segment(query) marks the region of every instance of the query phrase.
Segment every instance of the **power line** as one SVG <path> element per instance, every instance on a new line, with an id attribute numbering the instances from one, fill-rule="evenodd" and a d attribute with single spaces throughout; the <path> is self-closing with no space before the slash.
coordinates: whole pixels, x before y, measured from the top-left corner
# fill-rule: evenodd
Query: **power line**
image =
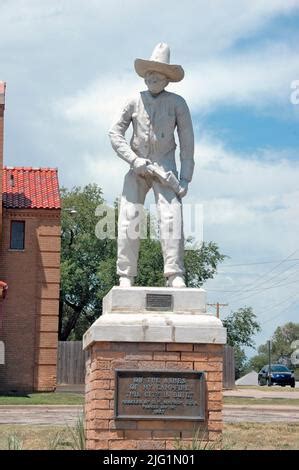
<path id="1" fill-rule="evenodd" d="M 267 307 L 269 308 L 264 309 L 261 307 L 260 306 L 260 310 L 262 310 L 262 313 L 260 314 L 264 315 L 267 312 L 275 309 L 279 306 L 285 303 L 285 302 L 289 302 L 291 299 L 289 295 L 288 297 L 277 303 L 273 304 L 269 306 Z M 298 294 L 298 293 L 294 296 L 292 297 L 296 297 Z"/>
<path id="2" fill-rule="evenodd" d="M 244 293 L 249 292 L 249 295 L 242 296 L 237 300 L 244 300 L 252 296 L 253 294 L 265 291 L 272 288 L 289 285 L 289 283 L 284 284 L 280 281 L 284 281 L 297 272 L 298 270 L 290 273 L 290 275 L 281 280 L 277 283 L 263 288 L 258 287 L 254 288 L 257 281 L 265 275 L 267 275 L 272 272 L 285 262 L 298 251 L 298 249 L 292 253 L 269 271 L 265 274 L 259 276 L 256 280 L 252 282 L 247 284 L 247 288 L 248 289 L 229 290 L 213 289 L 209 289 L 209 291 L 220 292 L 224 292 L 229 293 L 230 291 L 233 295 L 230 298 L 230 300 L 234 300 L 239 294 L 240 291 Z M 282 271 L 278 272 L 273 276 L 268 279 L 265 279 L 258 285 L 261 286 L 276 278 L 278 276 L 291 269 L 293 269 L 288 267 Z M 295 261 L 295 259 L 291 259 L 293 260 L 288 261 Z M 250 285 L 253 288 L 248 288 Z"/>
<path id="3" fill-rule="evenodd" d="M 286 260 L 277 260 L 273 261 L 255 262 L 248 263 L 232 264 L 225 264 L 221 265 L 221 268 L 232 267 L 248 266 L 255 265 L 261 265 L 268 264 L 279 263 L 282 261 L 286 262 Z M 294 258 L 292 259 L 291 259 L 287 262 L 295 261 L 299 261 L 299 258 Z"/>
<path id="4" fill-rule="evenodd" d="M 282 260 L 275 266 L 265 273 L 259 276 L 253 281 L 251 283 L 247 283 L 247 289 L 229 290 L 213 289 L 209 289 L 209 291 L 220 292 L 230 292 L 233 294 L 230 298 L 230 301 L 235 299 L 239 301 L 237 302 L 243 301 L 255 295 L 260 295 L 268 290 L 275 288 L 285 287 L 299 282 L 296 280 L 286 283 L 284 282 L 289 278 L 294 276 L 298 272 L 298 268 L 294 270 L 292 269 L 297 265 L 298 258 L 289 259 L 299 250 L 297 249 L 286 258 Z M 268 276 L 276 270 L 286 262 L 296 262 L 294 266 L 289 266 L 281 271 L 277 272 L 265 280 L 265 276 Z M 263 313 L 275 309 L 289 300 L 291 300 L 288 297 L 266 309 Z M 247 295 L 236 298 L 238 296 L 238 292 L 248 293 Z M 276 279 L 284 273 L 289 273 L 282 279 Z M 260 278 L 264 279 L 257 285 L 256 285 Z M 294 302 L 293 302 L 286 308 L 290 308 Z M 275 279 L 277 281 L 273 283 L 269 283 Z M 271 318 L 263 322 L 271 321 Z M 217 312 L 219 316 L 219 306 Z M 213 306 L 217 306 L 217 304 L 212 304 Z M 276 315 L 279 316 L 280 312 Z"/>
<path id="5" fill-rule="evenodd" d="M 280 279 L 280 283 L 282 280 L 283 282 L 290 278 L 291 276 L 292 278 L 295 274 L 299 273 L 299 269 L 298 267 L 295 271 L 291 272 L 285 277 L 282 279 Z M 279 274 L 282 274 L 286 271 L 284 271 Z"/>
<path id="6" fill-rule="evenodd" d="M 287 268 L 282 271 L 279 272 L 275 274 L 268 279 L 266 279 L 259 284 L 259 287 L 264 284 L 276 278 L 277 277 L 293 268 L 295 266 L 290 267 L 292 268 Z M 290 275 L 295 274 L 298 270 L 298 268 L 295 272 L 291 273 L 290 274 Z M 286 276 L 288 277 L 281 280 L 285 280 L 290 276 Z M 250 290 L 252 289 L 247 289 Z M 296 264 L 298 264 L 297 262 Z"/>
<path id="7" fill-rule="evenodd" d="M 297 299 L 293 302 L 285 309 L 280 310 L 275 316 L 271 317 L 263 322 L 262 321 L 261 326 L 270 321 L 275 319 L 281 315 L 281 313 L 282 313 L 289 310 L 292 306 L 297 304 L 298 303 L 298 299 Z"/>
<path id="8" fill-rule="evenodd" d="M 261 287 L 253 289 L 244 292 L 250 292 L 247 295 L 239 297 L 238 301 L 239 300 L 242 301 L 262 292 L 273 288 L 280 287 L 289 286 L 287 285 L 299 282 L 298 280 L 292 281 L 288 283 L 284 283 L 291 275 L 296 274 L 297 270 L 296 271 L 285 278 L 279 280 L 273 284 L 269 286 Z M 265 282 L 269 282 L 272 278 L 268 280 Z M 261 285 L 265 284 L 264 282 L 259 285 Z"/>
<path id="9" fill-rule="evenodd" d="M 263 274 L 258 276 L 255 280 L 245 285 L 245 290 L 244 288 L 236 291 L 235 290 L 236 296 L 238 292 L 244 292 L 252 290 L 251 288 L 250 290 L 250 286 L 254 286 L 259 279 L 263 278 L 268 275 L 272 272 L 274 271 L 285 262 L 289 259 L 291 262 L 290 258 L 299 250 L 297 249 L 286 258 L 277 264 L 277 265 L 272 268 L 267 272 Z M 276 277 L 279 273 L 277 273 L 277 274 L 271 277 L 268 281 L 272 279 Z M 281 274 L 290 268 L 287 268 L 287 269 L 281 272 L 280 274 Z M 264 284 L 266 281 L 267 283 L 267 280 L 265 280 L 261 283 Z"/>
<path id="10" fill-rule="evenodd" d="M 292 296 L 289 296 L 280 301 L 269 306 L 268 307 L 267 309 L 263 309 L 262 314 L 263 314 L 271 310 L 272 311 L 278 309 L 276 308 L 291 300 L 293 300 L 288 306 L 283 309 L 281 309 L 278 313 L 263 321 L 261 324 L 262 325 L 276 318 L 283 312 L 287 310 L 293 305 L 297 303 L 299 299 L 298 300 L 299 292 L 292 294 Z"/>
<path id="11" fill-rule="evenodd" d="M 252 289 L 252 292 L 253 294 L 260 291 L 263 291 L 277 287 L 282 287 L 290 285 L 290 284 L 299 283 L 299 281 L 297 280 L 284 284 L 279 282 L 280 283 L 275 283 L 274 285 L 266 287 L 259 289 L 260 288 Z M 230 293 L 237 292 L 234 290 L 230 290 L 212 289 L 208 289 L 209 291 L 214 292 Z M 244 298 L 250 297 L 253 295 L 251 294 L 245 297 Z"/>

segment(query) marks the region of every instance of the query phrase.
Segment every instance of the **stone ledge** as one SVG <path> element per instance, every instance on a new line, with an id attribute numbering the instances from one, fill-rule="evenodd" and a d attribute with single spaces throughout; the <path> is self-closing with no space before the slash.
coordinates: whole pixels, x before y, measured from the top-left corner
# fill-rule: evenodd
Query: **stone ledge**
<path id="1" fill-rule="evenodd" d="M 172 295 L 173 303 L 173 307 L 170 313 L 191 314 L 200 314 L 206 312 L 206 290 L 199 288 L 181 288 L 147 287 L 136 287 L 126 288 L 115 286 L 108 293 L 103 300 L 103 315 L 113 313 L 131 314 L 132 313 L 147 313 L 150 311 L 146 307 L 146 294 Z"/>
<path id="2" fill-rule="evenodd" d="M 210 314 L 199 314 L 201 315 L 166 313 L 135 313 L 131 314 L 115 313 L 108 315 L 103 315 L 98 319 L 94 323 L 83 336 L 83 348 L 86 349 L 96 342 L 109 341 L 134 342 L 155 342 L 178 343 L 226 344 L 226 330 L 219 319 Z"/>

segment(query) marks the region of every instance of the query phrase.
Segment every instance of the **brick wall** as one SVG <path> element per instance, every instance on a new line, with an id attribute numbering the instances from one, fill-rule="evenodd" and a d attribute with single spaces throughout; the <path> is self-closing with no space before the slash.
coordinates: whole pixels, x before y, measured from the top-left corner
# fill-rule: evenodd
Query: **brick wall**
<path id="1" fill-rule="evenodd" d="M 3 304 L 4 313 L 2 329 L 0 331 L 0 340 L 5 342 L 6 361 L 5 365 L 0 366 L 0 389 L 7 390 L 40 390 L 49 391 L 55 389 L 56 383 L 57 341 L 60 273 L 59 269 L 60 255 L 60 210 L 43 210 L 31 209 L 29 210 L 4 210 L 3 219 L 3 238 L 0 250 L 0 278 L 6 281 L 9 286 L 8 294 Z M 25 220 L 25 251 L 9 250 L 10 236 L 10 220 Z"/>
<path id="2" fill-rule="evenodd" d="M 220 440 L 222 431 L 222 364 L 223 360 L 222 345 L 216 345 L 161 343 L 132 343 L 100 342 L 90 346 L 86 369 L 86 384 L 85 413 L 88 449 L 109 449 L 113 450 L 126 449 L 174 449 L 176 440 L 190 444 L 194 435 L 195 429 L 199 427 L 207 431 L 209 440 L 214 442 Z M 171 421 L 167 420 L 114 420 L 114 369 L 123 369 L 151 370 L 158 369 L 205 371 L 206 385 L 206 419 L 204 423 L 184 420 Z"/>
<path id="3" fill-rule="evenodd" d="M 2 177 L 3 159 L 4 131 L 4 104 L 0 104 L 0 239 L 1 241 L 2 227 Z"/>

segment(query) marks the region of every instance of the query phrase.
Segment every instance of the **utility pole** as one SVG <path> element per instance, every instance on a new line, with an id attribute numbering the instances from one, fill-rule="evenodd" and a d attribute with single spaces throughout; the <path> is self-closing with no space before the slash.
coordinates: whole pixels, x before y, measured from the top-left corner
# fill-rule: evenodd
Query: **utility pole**
<path id="1" fill-rule="evenodd" d="M 268 353 L 269 361 L 268 378 L 268 383 L 269 387 L 271 384 L 271 341 L 269 340 L 267 341 L 268 345 Z"/>
<path id="2" fill-rule="evenodd" d="M 206 305 L 216 307 L 216 314 L 217 318 L 220 318 L 220 307 L 224 307 L 230 305 L 228 304 L 222 304 L 218 302 L 215 304 L 208 304 Z"/>

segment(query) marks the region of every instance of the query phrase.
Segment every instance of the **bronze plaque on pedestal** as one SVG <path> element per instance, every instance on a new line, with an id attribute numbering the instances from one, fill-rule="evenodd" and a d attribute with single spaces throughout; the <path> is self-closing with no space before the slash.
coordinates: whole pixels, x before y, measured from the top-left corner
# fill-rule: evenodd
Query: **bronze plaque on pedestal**
<path id="1" fill-rule="evenodd" d="M 170 294 L 148 294 L 150 293 L 146 294 L 146 308 L 147 310 L 158 311 L 172 311 L 173 309 L 173 296 Z"/>
<path id="2" fill-rule="evenodd" d="M 133 370 L 115 370 L 115 419 L 146 419 L 205 420 L 205 394 L 204 373 L 191 371 L 173 371 L 165 370 L 155 371 Z"/>

